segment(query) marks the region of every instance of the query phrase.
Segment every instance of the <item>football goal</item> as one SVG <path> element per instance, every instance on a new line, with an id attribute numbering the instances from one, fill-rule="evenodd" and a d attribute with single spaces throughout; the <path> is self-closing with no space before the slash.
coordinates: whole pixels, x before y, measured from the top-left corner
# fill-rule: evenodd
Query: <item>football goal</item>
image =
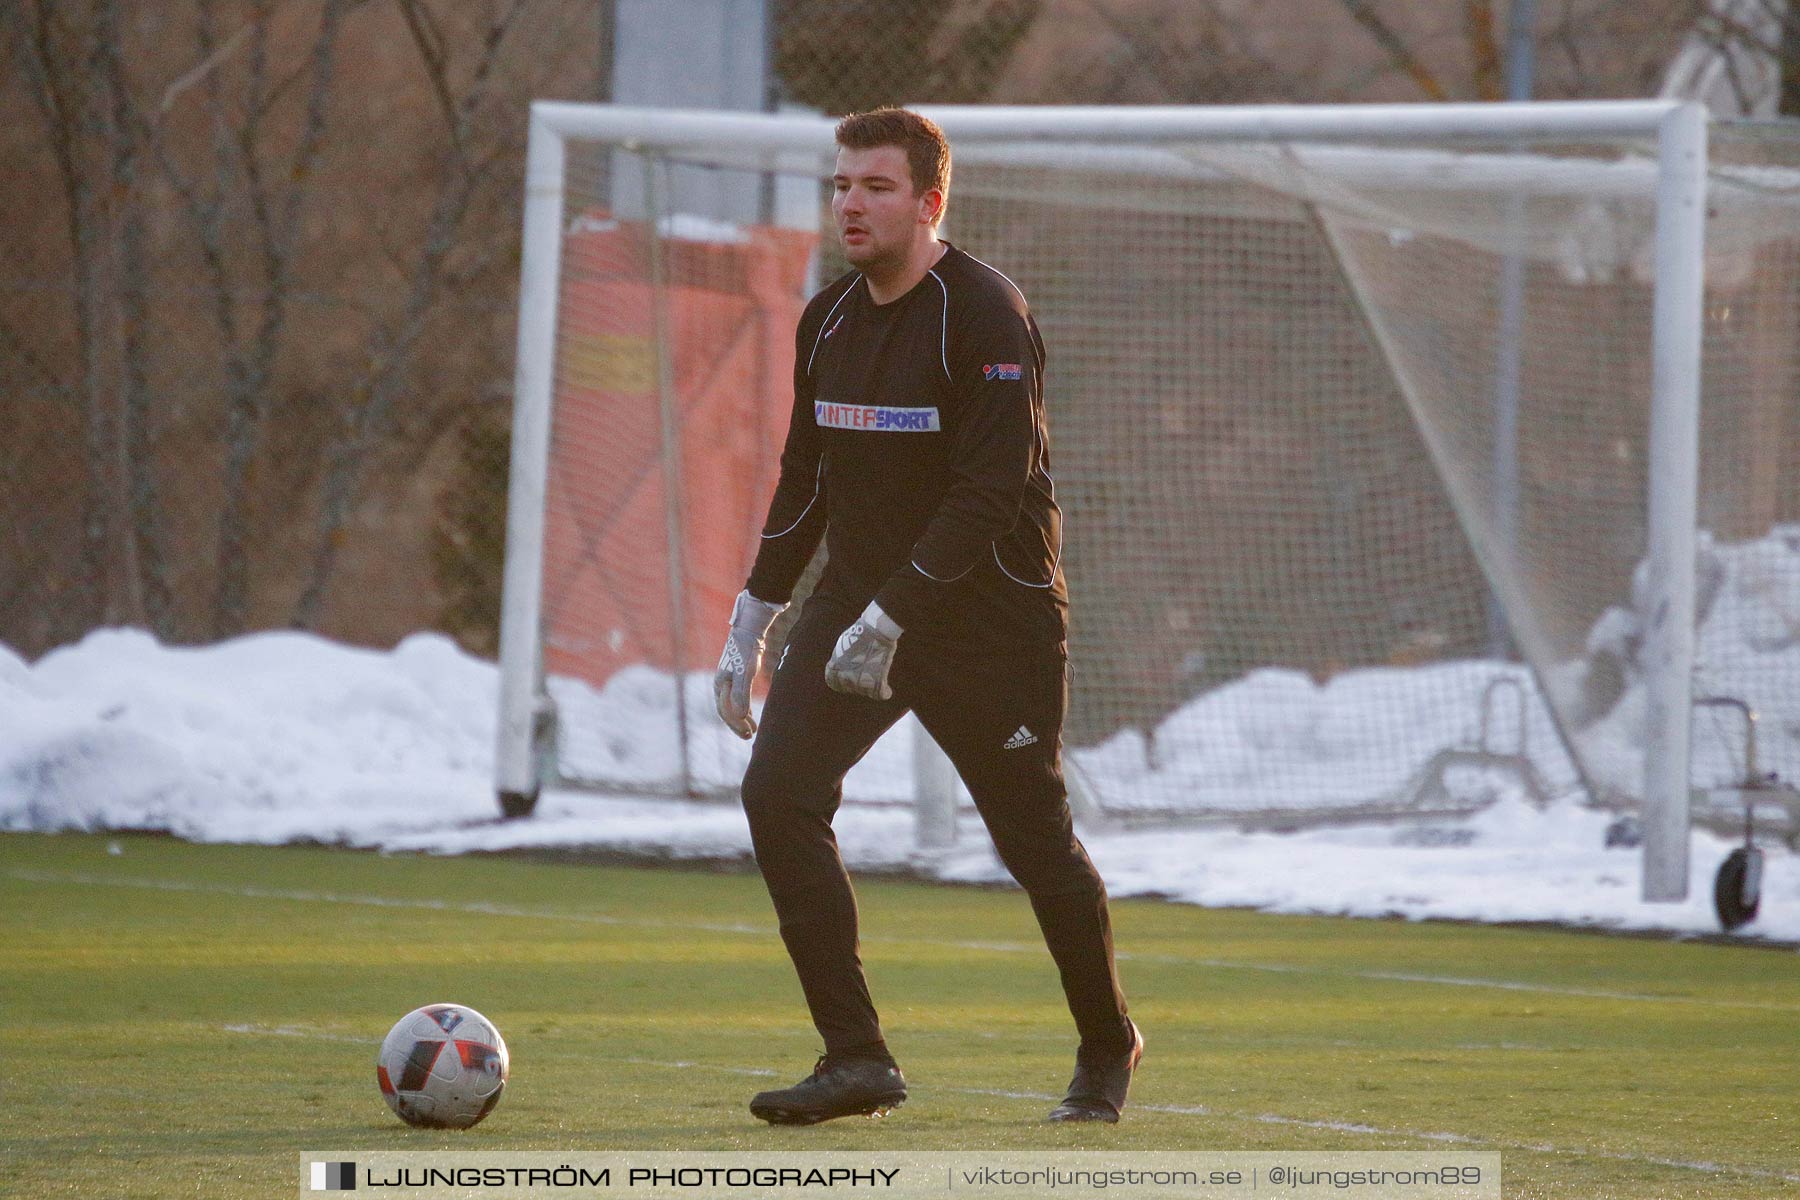
<path id="1" fill-rule="evenodd" d="M 1081 816 L 1125 826 L 1216 821 L 1251 827 L 1456 817 L 1496 803 L 1600 805 L 1642 823 L 1645 899 L 1684 897 L 1693 821 L 1743 822 L 1741 727 L 1695 700 L 1729 695 L 1760 715 L 1759 767 L 1800 776 L 1800 135 L 1784 128 L 1712 125 L 1692 103 L 1625 102 L 1196 108 L 924 108 L 950 135 L 955 166 L 943 236 L 1008 273 L 1029 297 L 1047 345 L 1046 395 L 1072 599 L 1072 690 L 1065 756 Z M 828 210 L 834 122 L 814 115 L 705 113 L 539 102 L 531 115 L 502 631 L 497 791 L 507 813 L 527 813 L 545 785 L 691 797 L 733 796 L 749 752 L 713 715 L 710 679 L 731 604 L 755 554 L 791 406 L 794 324 L 808 296 L 843 271 Z M 921 805 L 921 838 L 949 836 L 957 786 L 916 726 L 903 723 L 850 775 L 848 801 Z"/>

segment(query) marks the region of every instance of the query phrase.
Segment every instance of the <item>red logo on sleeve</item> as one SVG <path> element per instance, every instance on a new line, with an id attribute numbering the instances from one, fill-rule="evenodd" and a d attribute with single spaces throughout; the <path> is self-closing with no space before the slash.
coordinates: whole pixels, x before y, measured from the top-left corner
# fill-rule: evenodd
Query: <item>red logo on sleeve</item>
<path id="1" fill-rule="evenodd" d="M 1020 380 L 1022 376 L 1021 365 L 1016 363 L 990 363 L 983 366 L 984 378 L 989 381 L 1000 380 Z"/>

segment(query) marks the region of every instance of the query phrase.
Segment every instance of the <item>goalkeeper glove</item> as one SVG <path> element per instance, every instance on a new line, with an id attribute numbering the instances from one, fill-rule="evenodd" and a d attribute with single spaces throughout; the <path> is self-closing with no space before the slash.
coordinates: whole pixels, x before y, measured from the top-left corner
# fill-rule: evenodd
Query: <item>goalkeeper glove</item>
<path id="1" fill-rule="evenodd" d="M 746 590 L 738 595 L 734 604 L 730 629 L 715 675 L 714 686 L 717 711 L 725 724 L 741 738 L 748 740 L 755 733 L 757 726 L 750 709 L 751 686 L 761 667 L 768 629 L 787 605 L 774 605 L 757 599 Z"/>
<path id="2" fill-rule="evenodd" d="M 887 701 L 893 695 L 888 678 L 898 640 L 904 630 L 872 600 L 857 621 L 841 634 L 826 668 L 826 682 L 834 691 Z"/>

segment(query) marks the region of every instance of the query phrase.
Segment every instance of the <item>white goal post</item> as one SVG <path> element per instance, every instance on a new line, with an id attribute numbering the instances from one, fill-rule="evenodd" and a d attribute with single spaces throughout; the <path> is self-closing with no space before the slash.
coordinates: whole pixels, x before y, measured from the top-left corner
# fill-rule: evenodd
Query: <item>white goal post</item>
<path id="1" fill-rule="evenodd" d="M 1654 221 L 1648 360 L 1644 575 L 1642 650 L 1646 708 L 1642 792 L 1645 900 L 1676 901 L 1688 893 L 1690 730 L 1695 648 L 1695 571 L 1707 221 L 1708 119 L 1698 104 L 1661 101 L 1479 104 L 1197 107 L 922 107 L 950 136 L 960 174 L 965 162 L 1034 162 L 1043 171 L 1135 147 L 1149 154 L 1179 146 L 1168 186 L 1179 187 L 1184 163 L 1232 174 L 1237 168 L 1207 156 L 1211 147 L 1279 148 L 1266 170 L 1311 168 L 1306 155 L 1339 147 L 1475 149 L 1497 154 L 1548 143 L 1570 148 L 1630 141 L 1655 157 L 1640 164 Z M 831 153 L 833 121 L 819 116 L 687 112 L 539 101 L 530 116 L 503 607 L 496 789 L 507 814 L 529 813 L 541 786 L 555 781 L 552 713 L 545 676 L 547 518 L 555 411 L 568 234 L 571 146 L 599 145 L 608 153 L 751 172 L 807 173 L 791 164 L 822 162 Z M 1405 399 L 1431 386 L 1416 352 L 1392 343 L 1418 332 L 1412 320 L 1368 319 L 1368 333 L 1387 352 Z M 683 515 L 677 492 L 633 513 L 675 542 Z M 653 286 L 665 282 L 672 225 L 650 220 L 646 262 Z M 645 395 L 671 396 L 673 366 L 665 349 L 643 362 Z M 1497 157 L 1490 164 L 1519 188 L 1529 188 L 1529 163 Z M 641 186 L 645 213 L 658 214 L 658 170 L 645 169 Z M 672 316 L 653 299 L 652 338 L 666 347 Z M 1511 569 L 1477 541 L 1477 555 L 1493 583 Z M 1364 281 L 1348 278 L 1350 290 L 1377 308 L 1383 302 Z M 1358 254 L 1328 228 L 1325 239 L 1340 257 Z M 1323 183 L 1302 202 L 1315 207 L 1333 203 Z M 959 200 L 954 182 L 948 223 L 955 241 Z M 651 452 L 679 457 L 665 424 L 665 437 Z M 712 646 L 676 654 L 691 669 Z M 1026 282 L 1027 293 L 1041 311 L 1054 302 Z M 1558 153 L 1532 160 L 1547 172 L 1559 169 Z M 1434 456 L 1451 452 L 1428 431 L 1425 439 Z M 1050 388 L 1055 389 L 1058 343 L 1052 338 Z M 1393 219 L 1387 241 L 1405 241 Z M 617 374 L 617 363 L 593 368 Z"/>

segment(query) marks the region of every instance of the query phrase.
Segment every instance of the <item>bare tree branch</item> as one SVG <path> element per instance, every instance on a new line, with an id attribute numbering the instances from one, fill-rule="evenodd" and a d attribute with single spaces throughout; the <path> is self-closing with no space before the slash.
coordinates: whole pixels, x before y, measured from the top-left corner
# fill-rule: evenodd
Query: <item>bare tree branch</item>
<path id="1" fill-rule="evenodd" d="M 181 95 L 201 80 L 217 70 L 243 45 L 252 26 L 245 24 L 222 45 L 215 47 L 190 69 L 167 86 L 157 106 L 157 113 L 159 118 L 167 115 Z"/>
<path id="2" fill-rule="evenodd" d="M 126 580 L 134 612 L 164 638 L 175 636 L 173 600 L 163 549 L 161 501 L 151 415 L 156 411 L 149 380 L 148 242 L 147 219 L 138 178 L 141 148 L 141 124 L 125 62 L 124 34 L 117 0 L 102 0 L 97 6 L 95 58 L 110 101 L 108 139 L 111 194 L 116 207 L 120 363 L 118 471 L 126 483 L 131 535 L 127 543 Z"/>
<path id="3" fill-rule="evenodd" d="M 250 464 L 259 451 L 270 406 L 269 390 L 288 314 L 295 237 L 314 166 L 324 142 L 343 0 L 326 0 L 304 69 L 310 81 L 299 141 L 281 183 L 278 214 L 253 143 L 242 144 L 252 208 L 260 238 L 263 281 L 267 293 L 239 393 L 233 398 L 226 460 L 225 503 L 221 505 L 214 615 L 215 632 L 222 636 L 244 628 L 248 575 L 248 496 Z M 272 97 L 255 98 L 246 130 L 256 130 L 272 102 Z M 264 7 L 258 19 L 266 21 L 272 12 Z M 303 68 L 297 68 L 287 78 L 299 79 Z"/>
<path id="4" fill-rule="evenodd" d="M 1397 67 L 1401 69 L 1428 98 L 1440 101 L 1449 100 L 1449 95 L 1431 71 L 1391 26 L 1375 11 L 1369 0 L 1339 0 L 1347 12 L 1369 33 Z"/>
<path id="5" fill-rule="evenodd" d="M 1227 20 L 1218 6 L 1218 0 L 1203 0 L 1215 27 L 1221 31 L 1222 39 L 1228 43 L 1232 53 L 1246 64 L 1271 77 L 1279 73 L 1281 67 L 1255 50 L 1241 28 L 1234 22 Z"/>
<path id="6" fill-rule="evenodd" d="M 1464 0 L 1464 24 L 1473 70 L 1473 79 L 1477 96 L 1484 101 L 1498 101 L 1505 97 L 1502 79 L 1501 55 L 1496 37 L 1492 0 Z"/>
<path id="7" fill-rule="evenodd" d="M 1158 41 L 1144 36 L 1126 24 L 1104 0 L 1085 0 L 1087 6 L 1130 53 L 1131 57 L 1154 79 L 1160 92 L 1172 100 L 1180 96 L 1183 90 L 1181 81 L 1174 72 Z"/>
<path id="8" fill-rule="evenodd" d="M 491 20 L 482 39 L 480 53 L 459 98 L 451 88 L 451 66 L 442 51 L 442 39 L 422 0 L 397 0 L 406 11 L 415 46 L 448 121 L 449 163 L 458 169 L 444 171 L 398 322 L 378 325 L 369 338 L 367 360 L 371 366 L 331 448 L 321 494 L 319 530 L 314 556 L 292 618 L 296 628 L 314 628 L 318 622 L 343 540 L 343 531 L 370 460 L 390 421 L 390 410 L 406 379 L 413 352 L 441 295 L 455 239 L 474 198 L 506 146 L 496 146 L 486 155 L 472 162 L 466 146 L 489 95 L 494 70 L 509 33 L 531 0 L 512 0 L 503 13 Z"/>
<path id="9" fill-rule="evenodd" d="M 71 389 L 59 375 L 53 365 L 44 359 L 37 349 L 41 342 L 41 336 L 27 337 L 21 335 L 8 322 L 0 321 L 0 346 L 6 350 L 5 361 L 22 365 L 27 368 L 42 380 L 47 389 L 61 399 L 71 398 Z"/>
<path id="10" fill-rule="evenodd" d="M 453 148 L 458 158 L 462 156 L 460 137 L 461 124 L 457 114 L 457 102 L 451 94 L 445 58 L 444 39 L 430 10 L 419 0 L 398 0 L 398 5 L 426 71 L 427 78 L 451 136 Z"/>
<path id="11" fill-rule="evenodd" d="M 342 17 L 355 0 L 325 0 L 307 54 L 282 78 L 310 80 L 297 142 L 284 170 L 270 174 L 264 144 L 270 103 L 270 26 L 276 15 L 273 0 L 260 0 L 248 22 L 225 45 L 246 44 L 243 116 L 234 118 L 226 102 L 213 0 L 198 0 L 195 33 L 202 60 L 216 65 L 204 78 L 213 134 L 209 189 L 204 195 L 179 165 L 159 124 L 149 134 L 164 174 L 181 198 L 209 278 L 224 386 L 225 427 L 211 626 L 214 636 L 227 636 L 246 628 L 250 539 L 250 466 L 263 449 L 264 430 L 273 406 L 271 393 L 294 290 L 294 259 L 300 219 L 311 190 L 313 168 L 324 146 L 330 94 Z M 240 298 L 246 291 L 228 253 L 227 193 L 238 195 L 251 214 L 259 285 L 252 290 L 257 317 L 247 337 L 239 319 Z"/>
<path id="12" fill-rule="evenodd" d="M 114 606 L 118 595 L 110 585 L 115 547 L 124 542 L 123 507 L 114 502 L 119 484 L 113 467 L 116 426 L 102 383 L 99 247 L 96 226 L 96 190 L 80 152 L 85 130 L 91 125 L 94 100 L 88 74 L 79 68 L 79 38 L 48 0 L 33 0 L 28 15 L 9 5 L 3 12 L 16 30 L 16 56 L 38 112 L 62 190 L 63 212 L 74 284 L 73 308 L 79 384 L 83 413 L 83 452 L 86 475 L 79 553 L 82 594 L 90 598 L 97 612 L 60 614 L 76 633 L 90 615 L 104 621 L 118 621 L 124 614 Z"/>

